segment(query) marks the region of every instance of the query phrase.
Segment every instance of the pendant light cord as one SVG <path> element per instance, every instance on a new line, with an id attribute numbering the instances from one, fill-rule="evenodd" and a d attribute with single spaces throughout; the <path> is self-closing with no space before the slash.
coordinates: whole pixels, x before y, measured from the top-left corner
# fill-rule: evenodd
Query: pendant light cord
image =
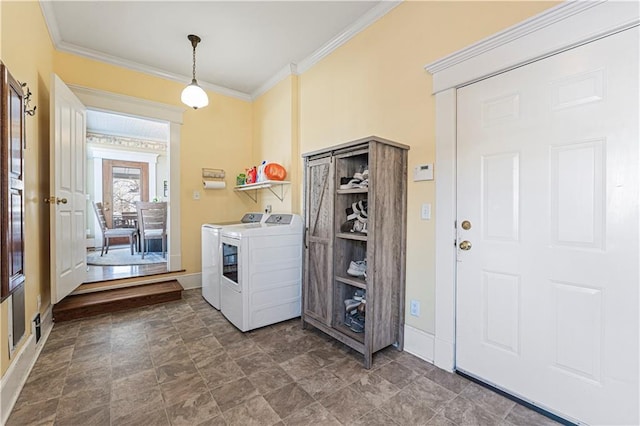
<path id="1" fill-rule="evenodd" d="M 193 48 L 193 80 L 196 81 L 196 47 L 194 43 Z"/>

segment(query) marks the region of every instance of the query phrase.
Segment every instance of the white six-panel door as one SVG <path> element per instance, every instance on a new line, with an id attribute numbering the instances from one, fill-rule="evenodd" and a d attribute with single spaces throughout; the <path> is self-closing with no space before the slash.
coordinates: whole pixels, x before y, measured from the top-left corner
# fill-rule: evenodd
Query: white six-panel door
<path id="1" fill-rule="evenodd" d="M 639 398 L 639 315 L 639 241 L 638 28 L 634 28 L 491 78 L 458 90 L 457 167 L 458 243 L 456 361 L 457 368 L 573 420 L 594 424 L 638 424 Z M 470 229 L 462 229 L 463 221 L 469 221 Z"/>
<path id="2" fill-rule="evenodd" d="M 86 276 L 86 223 L 86 159 L 85 150 L 86 108 L 55 73 L 52 77 L 51 108 L 50 163 L 50 176 L 51 206 L 50 221 L 51 299 L 52 303 L 58 303 L 82 283 Z"/>

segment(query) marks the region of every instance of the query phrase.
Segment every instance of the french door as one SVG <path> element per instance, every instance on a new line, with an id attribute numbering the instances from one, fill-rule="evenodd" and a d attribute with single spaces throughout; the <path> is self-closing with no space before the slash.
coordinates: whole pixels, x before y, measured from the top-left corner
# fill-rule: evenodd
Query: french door
<path id="1" fill-rule="evenodd" d="M 149 201 L 149 178 L 148 163 L 128 161 L 103 159 L 103 203 L 105 216 L 107 224 L 110 228 L 135 227 L 136 213 L 136 201 Z"/>

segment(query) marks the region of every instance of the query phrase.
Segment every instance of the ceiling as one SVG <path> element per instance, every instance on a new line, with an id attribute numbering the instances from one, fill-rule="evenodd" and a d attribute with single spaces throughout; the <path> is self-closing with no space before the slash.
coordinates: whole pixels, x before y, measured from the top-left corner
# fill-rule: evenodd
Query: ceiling
<path id="1" fill-rule="evenodd" d="M 397 5 L 397 1 L 125 1 L 55 1 L 41 0 L 41 6 L 51 35 L 57 49 L 85 56 L 186 83 L 190 82 L 192 69 L 192 47 L 186 36 L 192 33 L 200 36 L 202 41 L 197 48 L 197 79 L 204 88 L 244 99 L 254 99 L 287 75 L 305 70 Z"/>
<path id="2" fill-rule="evenodd" d="M 86 126 L 88 132 L 104 135 L 119 136 L 157 142 L 168 142 L 170 138 L 170 131 L 168 123 L 113 113 L 88 109 L 86 115 Z"/>

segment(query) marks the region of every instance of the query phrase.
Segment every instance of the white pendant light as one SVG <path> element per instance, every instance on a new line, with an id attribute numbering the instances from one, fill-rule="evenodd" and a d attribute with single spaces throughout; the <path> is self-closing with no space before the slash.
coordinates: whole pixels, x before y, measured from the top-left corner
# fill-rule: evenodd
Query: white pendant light
<path id="1" fill-rule="evenodd" d="M 195 109 L 206 107 L 209 102 L 207 94 L 198 84 L 196 78 L 196 46 L 202 40 L 199 36 L 191 34 L 187 36 L 191 42 L 193 49 L 193 75 L 192 82 L 182 91 L 181 100 L 186 105 Z"/>

